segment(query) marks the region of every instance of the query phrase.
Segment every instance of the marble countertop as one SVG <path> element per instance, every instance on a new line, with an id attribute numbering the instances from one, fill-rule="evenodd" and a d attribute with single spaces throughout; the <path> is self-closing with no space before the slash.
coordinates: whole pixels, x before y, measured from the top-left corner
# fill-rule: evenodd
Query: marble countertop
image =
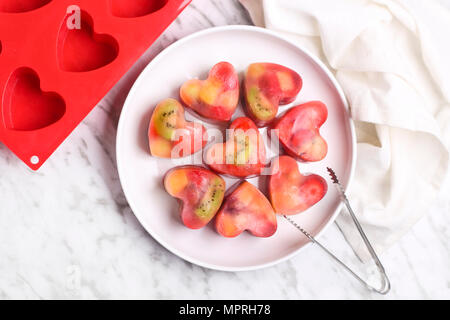
<path id="1" fill-rule="evenodd" d="M 450 197 L 444 191 L 424 218 L 395 245 L 381 256 L 392 282 L 392 292 L 383 297 L 369 292 L 314 246 L 309 247 L 291 260 L 266 269 L 250 272 L 230 273 L 207 270 L 190 264 L 171 254 L 146 233 L 132 213 L 125 199 L 116 170 L 115 151 L 115 135 L 121 107 L 134 80 L 153 57 L 169 44 L 193 32 L 216 25 L 239 24 L 252 24 L 245 11 L 236 0 L 195 0 L 191 4 L 63 144 L 37 174 L 27 169 L 4 145 L 0 144 L 0 299 L 26 298 L 35 299 L 68 299 L 72 298 L 95 299 L 131 298 L 162 299 L 347 299 L 450 298 Z M 321 239 L 348 263 L 360 265 L 335 225 Z M 444 190 L 450 190 L 450 182 L 448 178 Z M 358 266 L 357 270 L 364 271 L 367 266 Z"/>

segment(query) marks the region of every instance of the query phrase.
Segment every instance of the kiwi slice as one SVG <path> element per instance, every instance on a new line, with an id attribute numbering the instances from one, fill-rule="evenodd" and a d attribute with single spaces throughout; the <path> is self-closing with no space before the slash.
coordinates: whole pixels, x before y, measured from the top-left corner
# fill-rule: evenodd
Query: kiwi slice
<path id="1" fill-rule="evenodd" d="M 243 135 L 238 135 L 235 137 L 236 151 L 234 162 L 234 164 L 238 165 L 242 165 L 247 163 L 249 161 L 250 155 L 250 137 L 245 134 L 241 134 Z"/>
<path id="2" fill-rule="evenodd" d="M 219 209 L 222 203 L 224 196 L 225 191 L 225 187 L 224 183 L 222 179 L 217 177 L 212 180 L 211 185 L 206 192 L 203 197 L 198 204 L 195 210 L 195 214 L 202 219 L 208 219 L 212 217 Z"/>
<path id="3" fill-rule="evenodd" d="M 159 136 L 163 137 L 165 139 L 170 140 L 174 139 L 177 127 L 177 122 L 179 114 L 180 107 L 176 101 L 167 100 L 158 106 L 155 111 L 154 118 L 154 122 L 155 128 Z"/>
<path id="4" fill-rule="evenodd" d="M 252 111 L 254 115 L 261 119 L 270 119 L 274 116 L 273 109 L 270 103 L 263 95 L 258 87 L 254 86 L 247 89 L 247 99 L 249 106 Z"/>

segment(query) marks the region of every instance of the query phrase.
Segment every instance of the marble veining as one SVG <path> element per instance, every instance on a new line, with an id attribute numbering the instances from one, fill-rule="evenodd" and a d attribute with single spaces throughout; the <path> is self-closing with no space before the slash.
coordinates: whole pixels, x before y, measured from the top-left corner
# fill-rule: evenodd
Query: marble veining
<path id="1" fill-rule="evenodd" d="M 28 170 L 4 145 L 0 144 L 0 298 L 59 299 L 81 298 L 86 299 L 138 298 L 155 299 L 329 299 L 334 298 L 347 299 L 450 298 L 450 217 L 449 178 L 438 201 L 430 208 L 429 214 L 395 245 L 381 256 L 392 282 L 392 292 L 385 297 L 370 293 L 322 253 L 318 248 L 310 247 L 292 259 L 273 267 L 253 272 L 230 273 L 207 270 L 184 261 L 168 252 L 143 230 L 128 206 L 119 182 L 115 159 L 115 135 L 121 107 L 134 80 L 153 57 L 169 44 L 196 31 L 218 25 L 237 24 L 251 24 L 251 19 L 236 0 L 195 0 L 191 4 L 102 101 L 37 173 Z M 353 264 L 361 273 L 371 269 L 371 265 L 360 265 L 337 228 L 333 226 L 321 239 L 348 263 Z"/>

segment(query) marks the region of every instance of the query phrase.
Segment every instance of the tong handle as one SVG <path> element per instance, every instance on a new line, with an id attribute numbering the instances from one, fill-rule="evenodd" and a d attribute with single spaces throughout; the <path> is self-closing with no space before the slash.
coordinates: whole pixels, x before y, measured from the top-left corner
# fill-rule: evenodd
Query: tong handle
<path id="1" fill-rule="evenodd" d="M 378 256 L 373 248 L 356 216 L 349 203 L 347 197 L 343 193 L 343 201 L 347 208 L 353 221 L 355 224 L 364 242 L 378 269 L 383 278 L 384 283 L 383 284 L 383 288 L 386 289 L 380 292 L 376 290 L 375 291 L 381 294 L 386 294 L 390 291 L 391 285 L 390 287 L 390 282 L 385 270 Z"/>
<path id="2" fill-rule="evenodd" d="M 345 269 L 355 278 L 370 290 L 378 293 L 384 295 L 388 293 L 391 288 L 390 281 L 381 262 L 378 257 L 370 242 L 364 232 L 349 203 L 349 202 L 342 189 L 341 191 L 342 200 L 346 206 L 368 250 L 374 260 L 377 267 L 382 277 L 382 284 L 381 288 L 376 288 L 372 286 L 366 281 L 364 280 L 355 272 L 337 257 L 310 234 L 294 221 L 286 215 L 282 216 L 291 223 L 295 227 L 305 235 L 310 241 L 318 246 L 334 260 L 339 264 Z M 339 184 L 337 188 L 341 188 Z"/>

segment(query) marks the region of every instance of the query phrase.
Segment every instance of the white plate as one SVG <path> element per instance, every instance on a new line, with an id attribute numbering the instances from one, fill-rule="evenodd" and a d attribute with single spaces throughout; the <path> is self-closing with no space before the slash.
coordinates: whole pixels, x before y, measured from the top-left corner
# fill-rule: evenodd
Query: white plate
<path id="1" fill-rule="evenodd" d="M 322 100 L 329 108 L 329 117 L 321 131 L 330 146 L 326 160 L 311 164 L 299 164 L 303 173 L 316 173 L 327 177 L 326 167 L 330 166 L 335 170 L 344 185 L 348 185 L 353 174 L 355 161 L 355 137 L 353 124 L 348 114 L 348 107 L 342 91 L 333 76 L 320 61 L 289 41 L 265 29 L 247 26 L 228 26 L 204 30 L 180 40 L 163 51 L 144 70 L 132 88 L 123 108 L 118 128 L 117 145 L 117 159 L 120 178 L 126 197 L 134 213 L 146 230 L 161 244 L 173 253 L 190 262 L 209 268 L 228 271 L 250 270 L 269 266 L 290 258 L 301 250 L 308 242 L 306 238 L 282 218 L 278 217 L 278 229 L 275 235 L 269 238 L 256 238 L 246 232 L 233 239 L 224 238 L 217 234 L 211 224 L 200 230 L 192 230 L 183 226 L 178 215 L 178 202 L 169 196 L 163 188 L 162 181 L 165 172 L 176 165 L 188 163 L 193 159 L 170 160 L 153 158 L 149 152 L 147 133 L 149 120 L 154 107 L 160 100 L 170 97 L 178 98 L 179 87 L 187 80 L 195 77 L 205 78 L 210 68 L 219 61 L 227 61 L 233 64 L 242 77 L 242 73 L 251 62 L 272 62 L 282 64 L 299 72 L 305 85 L 294 103 L 280 108 L 280 112 L 286 111 L 290 106 L 312 100 Z M 340 205 L 338 194 L 327 176 L 329 190 L 323 200 L 305 212 L 293 218 L 309 232 L 318 236 L 331 224 L 339 213 Z M 242 115 L 242 109 L 240 105 L 234 117 Z M 238 180 L 226 179 L 228 187 Z M 202 153 L 198 153 L 193 157 L 198 160 Z M 250 180 L 257 185 L 258 177 Z M 196 119 L 187 113 L 188 120 Z"/>

